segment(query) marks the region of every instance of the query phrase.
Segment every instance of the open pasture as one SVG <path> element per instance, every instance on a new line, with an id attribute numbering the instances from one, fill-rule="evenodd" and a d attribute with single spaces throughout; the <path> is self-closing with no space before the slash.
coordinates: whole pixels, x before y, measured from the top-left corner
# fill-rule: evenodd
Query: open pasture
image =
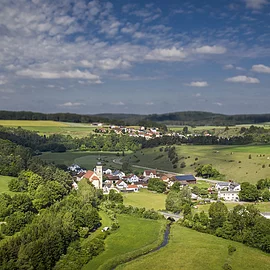
<path id="1" fill-rule="evenodd" d="M 2 125 L 8 127 L 21 127 L 28 130 L 37 132 L 41 135 L 48 135 L 57 134 L 66 135 L 70 135 L 73 137 L 84 137 L 88 135 L 94 131 L 97 127 L 98 126 L 92 126 L 91 124 L 81 123 L 71 123 L 63 122 L 49 121 L 31 120 L 0 120 L 0 125 Z"/>
<path id="2" fill-rule="evenodd" d="M 138 269 L 161 270 L 165 269 L 178 270 L 180 269 L 189 270 L 197 269 L 195 270 L 211 270 L 224 269 L 223 266 L 226 262 L 230 264 L 233 270 L 252 270 L 256 269 L 265 270 L 269 269 L 270 261 L 270 255 L 261 251 L 236 242 L 216 237 L 212 235 L 202 233 L 174 224 L 171 229 L 169 244 L 158 251 L 139 258 L 129 263 L 117 267 L 117 269 L 133 270 Z M 230 245 L 234 246 L 236 250 L 232 255 L 228 255 L 228 246 Z"/>
<path id="3" fill-rule="evenodd" d="M 100 158 L 102 162 L 104 167 L 110 168 L 113 169 L 117 169 L 121 168 L 121 165 L 113 163 L 113 159 L 117 158 L 116 153 L 112 152 L 101 152 L 81 151 L 66 151 L 68 152 L 60 153 L 54 153 L 48 152 L 44 153 L 39 157 L 42 159 L 47 161 L 51 163 L 60 164 L 64 164 L 67 166 L 69 166 L 73 164 L 77 164 L 84 168 L 93 170 L 92 169 L 95 167 L 98 160 Z"/>
<path id="4" fill-rule="evenodd" d="M 225 176 L 224 180 L 233 180 L 237 182 L 242 182 L 247 181 L 255 184 L 260 179 L 270 177 L 270 156 L 270 145 L 234 146 L 225 146 L 211 145 L 209 146 L 185 145 L 175 146 L 179 159 L 178 165 L 175 170 L 168 158 L 168 153 L 164 151 L 165 146 L 161 152 L 159 147 L 148 149 L 144 149 L 128 156 L 126 159 L 129 159 L 132 164 L 174 172 L 188 174 L 188 173 L 195 174 L 195 170 L 199 165 L 210 164 Z M 180 168 L 181 162 L 184 162 L 186 166 L 184 168 Z"/>
<path id="5" fill-rule="evenodd" d="M 242 127 L 248 128 L 253 124 L 241 124 L 243 125 L 227 126 L 229 127 L 223 126 L 198 126 L 194 127 L 188 126 L 187 125 L 189 133 L 193 133 L 202 134 L 200 133 L 205 132 L 218 136 L 236 136 L 240 134 L 240 131 Z M 178 132 L 182 132 L 185 126 L 181 125 L 167 125 L 168 129 L 172 131 Z M 259 124 L 255 124 L 252 126 L 261 127 L 262 127 L 266 129 L 270 129 L 270 123 L 265 123 Z"/>
<path id="6" fill-rule="evenodd" d="M 146 189 L 142 189 L 138 192 L 130 193 L 123 193 L 124 203 L 126 205 L 130 205 L 134 207 L 144 208 L 148 209 L 161 210 L 165 209 L 165 205 L 166 195 L 164 194 L 154 193 Z"/>
<path id="7" fill-rule="evenodd" d="M 157 220 L 142 219 L 126 215 L 119 215 L 118 217 L 120 228 L 113 232 L 106 238 L 105 243 L 105 251 L 96 257 L 93 258 L 88 264 L 83 267 L 83 270 L 98 269 L 112 269 L 110 262 L 111 262 L 120 258 L 125 258 L 129 253 L 137 251 L 140 253 L 139 251 L 147 247 L 147 246 L 155 244 L 159 240 L 159 236 L 161 232 L 161 228 L 164 226 L 165 220 Z"/>

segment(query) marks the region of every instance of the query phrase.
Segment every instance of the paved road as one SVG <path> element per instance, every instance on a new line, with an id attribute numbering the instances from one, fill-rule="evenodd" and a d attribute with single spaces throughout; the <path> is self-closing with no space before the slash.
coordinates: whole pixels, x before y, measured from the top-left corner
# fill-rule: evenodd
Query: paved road
<path id="1" fill-rule="evenodd" d="M 156 168 L 152 168 L 143 166 L 136 165 L 132 165 L 132 167 L 143 169 L 150 170 L 156 170 L 160 172 L 176 175 L 181 175 L 181 174 L 174 172 L 162 170 Z M 196 177 L 197 180 L 200 180 L 205 181 L 211 183 L 215 183 L 213 184 L 220 182 L 224 182 L 226 181 L 215 180 L 213 179 L 209 180 L 211 179 L 205 179 L 200 177 Z M 123 158 L 118 158 L 113 160 L 113 163 L 121 165 L 124 163 L 120 161 L 122 160 L 121 159 Z"/>

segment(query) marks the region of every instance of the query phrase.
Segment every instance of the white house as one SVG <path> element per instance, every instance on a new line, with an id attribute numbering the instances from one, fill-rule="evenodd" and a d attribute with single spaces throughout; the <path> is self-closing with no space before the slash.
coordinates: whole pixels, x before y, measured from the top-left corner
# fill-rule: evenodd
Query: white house
<path id="1" fill-rule="evenodd" d="M 218 191 L 218 199 L 222 199 L 226 201 L 239 201 L 239 191 Z"/>
<path id="2" fill-rule="evenodd" d="M 121 179 L 123 179 L 121 178 L 125 176 L 125 173 L 119 170 L 117 170 L 112 173 L 113 176 L 117 176 Z"/>
<path id="3" fill-rule="evenodd" d="M 151 178 L 157 178 L 157 174 L 156 170 L 145 170 L 143 174 L 143 176 Z"/>
<path id="4" fill-rule="evenodd" d="M 127 181 L 131 183 L 134 183 L 139 181 L 140 180 L 139 177 L 133 174 L 133 175 L 127 177 Z"/>
<path id="5" fill-rule="evenodd" d="M 103 174 L 112 174 L 112 170 L 108 168 L 109 169 L 103 169 Z"/>
<path id="6" fill-rule="evenodd" d="M 128 186 L 124 181 L 120 180 L 119 179 L 116 183 L 116 187 L 120 189 L 123 189 L 128 187 Z"/>
<path id="7" fill-rule="evenodd" d="M 231 182 L 232 181 L 228 182 L 220 182 L 215 185 L 215 189 L 218 191 L 240 191 L 241 189 L 241 185 L 235 182 Z"/>

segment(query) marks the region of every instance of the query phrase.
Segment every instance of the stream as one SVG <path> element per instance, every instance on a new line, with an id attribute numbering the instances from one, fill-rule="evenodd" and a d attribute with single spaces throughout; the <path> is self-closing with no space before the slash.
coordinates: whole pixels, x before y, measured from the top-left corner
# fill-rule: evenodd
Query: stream
<path id="1" fill-rule="evenodd" d="M 137 259 L 138 258 L 146 255 L 157 251 L 164 247 L 168 244 L 169 240 L 170 230 L 171 224 L 172 226 L 172 222 L 171 221 L 168 225 L 167 223 L 166 229 L 164 233 L 163 240 L 161 244 L 157 247 L 147 252 L 134 257 L 134 258 L 131 259 L 125 262 L 125 263 L 130 262 Z"/>

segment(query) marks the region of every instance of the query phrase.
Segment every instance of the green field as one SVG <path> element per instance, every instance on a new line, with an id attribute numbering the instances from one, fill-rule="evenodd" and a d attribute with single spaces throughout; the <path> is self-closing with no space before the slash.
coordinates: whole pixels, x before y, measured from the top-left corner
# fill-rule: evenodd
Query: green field
<path id="1" fill-rule="evenodd" d="M 224 202 L 228 209 L 228 210 L 232 210 L 235 206 L 241 204 L 245 206 L 252 205 L 253 205 L 261 212 L 270 212 L 270 202 L 262 202 L 254 204 L 255 203 L 242 202 L 238 203 L 234 202 Z M 194 212 L 199 212 L 203 211 L 208 212 L 209 208 L 211 204 L 207 204 L 199 205 L 198 203 L 197 208 Z"/>
<path id="2" fill-rule="evenodd" d="M 233 270 L 268 270 L 270 265 L 270 254 L 266 254 L 259 250 L 245 246 L 243 244 L 220 238 L 207 234 L 200 233 L 190 229 L 182 227 L 176 223 L 171 229 L 170 240 L 168 245 L 160 250 L 137 259 L 134 261 L 118 267 L 116 269 L 135 270 L 139 269 L 160 270 L 166 269 L 175 270 L 220 270 L 226 261 L 231 265 Z M 229 244 L 237 248 L 233 255 L 229 256 L 228 253 L 228 248 Z"/>
<path id="3" fill-rule="evenodd" d="M 3 192 L 10 194 L 13 194 L 13 192 L 10 192 L 8 186 L 9 181 L 13 178 L 15 177 L 5 176 L 0 175 L 0 193 L 4 193 Z"/>
<path id="4" fill-rule="evenodd" d="M 81 151 L 66 151 L 68 152 L 60 153 L 54 153 L 48 152 L 44 153 L 39 157 L 43 160 L 45 160 L 52 163 L 59 164 L 64 164 L 68 166 L 73 164 L 74 163 L 79 165 L 84 168 L 93 170 L 92 169 L 95 167 L 98 160 L 100 158 L 104 167 L 110 168 L 113 169 L 117 169 L 121 168 L 121 165 L 120 165 L 113 163 L 113 159 L 117 158 L 116 153 L 112 152 L 104 152 L 106 151 L 101 152 Z"/>
<path id="5" fill-rule="evenodd" d="M 91 124 L 73 123 L 60 122 L 52 121 L 19 120 L 0 120 L 0 125 L 2 125 L 8 127 L 19 127 L 19 126 L 25 129 L 39 133 L 41 135 L 45 135 L 43 134 L 50 135 L 55 134 L 70 135 L 73 137 L 84 137 L 88 135 L 93 132 L 93 130 L 97 128 L 96 126 L 92 126 Z"/>
<path id="6" fill-rule="evenodd" d="M 165 205 L 166 195 L 164 194 L 160 194 L 151 192 L 146 189 L 142 189 L 138 192 L 130 193 L 125 193 L 123 194 L 124 200 L 124 204 L 126 205 L 130 205 L 136 207 L 143 208 L 143 207 L 147 209 L 161 210 L 165 209 Z"/>
<path id="7" fill-rule="evenodd" d="M 157 239 L 161 232 L 161 229 L 164 225 L 165 221 L 163 220 L 156 221 L 154 220 L 142 219 L 130 216 L 124 215 L 120 215 L 118 216 L 120 228 L 107 237 L 105 241 L 105 251 L 96 257 L 91 260 L 88 264 L 83 267 L 83 270 L 102 269 L 111 269 L 109 266 L 111 261 L 128 256 L 129 253 L 145 248 L 149 245 L 157 243 Z"/>
<path id="8" fill-rule="evenodd" d="M 255 184 L 260 179 L 270 177 L 270 158 L 270 145 L 246 146 L 219 146 L 215 145 L 207 146 L 185 145 L 176 146 L 176 151 L 180 159 L 177 169 L 173 169 L 166 152 L 160 152 L 159 147 L 138 151 L 126 158 L 133 164 L 152 168 L 156 168 L 168 171 L 173 171 L 179 173 L 189 173 L 194 174 L 196 167 L 202 164 L 212 164 L 214 168 L 220 171 L 220 173 L 225 175 L 225 180 L 233 180 L 237 182 L 242 182 L 247 181 Z M 179 164 L 184 161 L 187 166 L 183 169 L 179 168 Z M 251 154 L 251 159 L 249 159 L 249 154 Z M 195 160 L 196 157 L 199 160 Z"/>
<path id="9" fill-rule="evenodd" d="M 227 129 L 226 126 L 198 126 L 194 127 L 188 126 L 187 125 L 189 133 L 194 134 L 192 133 L 201 134 L 205 132 L 206 132 L 216 136 L 236 136 L 240 135 L 240 131 L 242 127 L 248 128 L 252 125 L 250 124 L 244 124 L 240 125 L 230 126 Z M 177 132 L 182 132 L 185 126 L 177 125 L 168 125 L 168 130 L 174 131 Z M 267 121 L 267 123 L 258 124 L 254 124 L 253 126 L 260 127 L 262 127 L 266 129 L 270 129 L 270 125 Z"/>

